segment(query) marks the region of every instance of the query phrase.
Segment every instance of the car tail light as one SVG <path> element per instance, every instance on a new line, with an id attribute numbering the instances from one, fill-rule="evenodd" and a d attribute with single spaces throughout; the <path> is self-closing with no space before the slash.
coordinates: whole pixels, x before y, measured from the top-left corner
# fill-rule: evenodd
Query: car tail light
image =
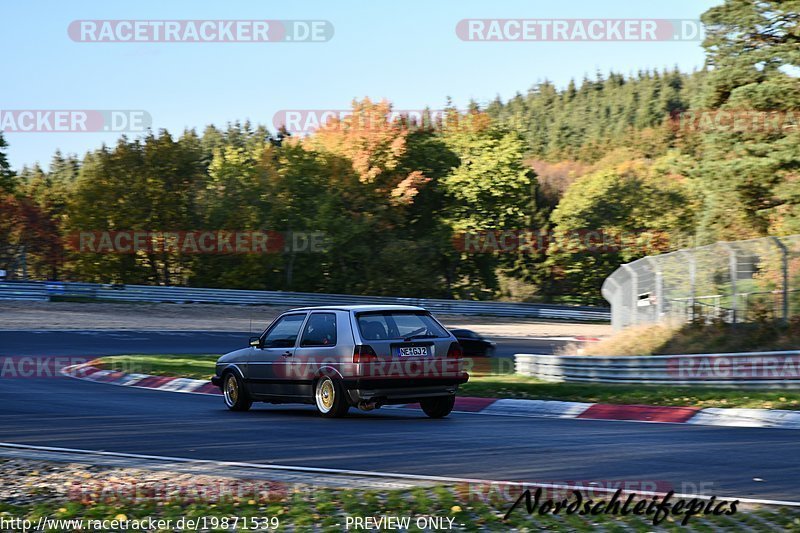
<path id="1" fill-rule="evenodd" d="M 356 345 L 354 350 L 353 359 L 353 363 L 368 363 L 373 362 L 377 360 L 377 355 L 372 347 L 368 345 Z"/>
<path id="2" fill-rule="evenodd" d="M 453 342 L 450 346 L 447 353 L 447 357 L 450 358 L 460 359 L 463 355 L 463 352 L 462 348 L 458 342 Z"/>

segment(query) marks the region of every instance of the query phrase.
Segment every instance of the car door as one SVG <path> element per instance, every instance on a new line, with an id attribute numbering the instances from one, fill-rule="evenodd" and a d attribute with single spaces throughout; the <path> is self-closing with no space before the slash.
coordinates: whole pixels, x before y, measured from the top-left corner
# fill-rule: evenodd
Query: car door
<path id="1" fill-rule="evenodd" d="M 292 395 L 292 389 L 289 383 L 291 377 L 287 372 L 287 362 L 291 361 L 296 347 L 297 339 L 307 315 L 305 312 L 284 314 L 261 336 L 261 346 L 252 348 L 252 354 L 248 364 L 248 385 L 251 393 L 258 396 L 281 396 Z"/>
<path id="2" fill-rule="evenodd" d="M 312 384 L 321 367 L 332 368 L 343 374 L 347 373 L 342 369 L 342 364 L 352 364 L 353 354 L 353 341 L 349 329 L 349 317 L 346 312 L 333 310 L 311 312 L 305 324 L 293 359 L 294 365 L 293 377 L 295 394 L 304 398 L 313 398 Z"/>

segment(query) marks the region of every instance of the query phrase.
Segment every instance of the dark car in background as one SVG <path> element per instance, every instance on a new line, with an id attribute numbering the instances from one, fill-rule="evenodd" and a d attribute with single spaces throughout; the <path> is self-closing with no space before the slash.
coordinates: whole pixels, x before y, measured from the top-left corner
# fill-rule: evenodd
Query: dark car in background
<path id="1" fill-rule="evenodd" d="M 471 330 L 465 329 L 453 329 L 449 330 L 458 341 L 462 348 L 465 356 L 492 357 L 495 353 L 496 347 L 496 343 L 486 338 Z"/>

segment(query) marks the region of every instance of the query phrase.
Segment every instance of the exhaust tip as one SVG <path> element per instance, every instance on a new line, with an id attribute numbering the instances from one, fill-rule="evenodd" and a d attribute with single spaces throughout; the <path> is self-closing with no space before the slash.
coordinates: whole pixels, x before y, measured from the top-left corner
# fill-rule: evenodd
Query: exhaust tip
<path id="1" fill-rule="evenodd" d="M 369 402 L 363 401 L 358 404 L 358 408 L 361 410 L 366 412 L 371 411 L 377 408 L 378 407 L 377 403 L 373 402 Z"/>

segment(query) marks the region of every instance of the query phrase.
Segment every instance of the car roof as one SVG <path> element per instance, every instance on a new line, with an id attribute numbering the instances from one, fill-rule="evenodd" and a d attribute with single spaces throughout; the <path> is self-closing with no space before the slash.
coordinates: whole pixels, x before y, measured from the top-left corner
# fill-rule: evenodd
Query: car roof
<path id="1" fill-rule="evenodd" d="M 424 308 L 416 306 L 396 305 L 342 305 L 340 306 L 333 305 L 329 306 L 319 306 L 296 308 L 286 312 L 299 311 L 335 310 L 358 312 L 393 311 L 426 311 Z"/>

